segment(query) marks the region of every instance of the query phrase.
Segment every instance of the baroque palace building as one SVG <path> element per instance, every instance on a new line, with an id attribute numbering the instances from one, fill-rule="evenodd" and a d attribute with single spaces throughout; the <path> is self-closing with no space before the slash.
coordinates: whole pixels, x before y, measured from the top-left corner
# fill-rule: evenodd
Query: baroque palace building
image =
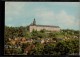
<path id="1" fill-rule="evenodd" d="M 59 32 L 60 31 L 60 27 L 58 26 L 45 25 L 38 25 L 37 26 L 36 21 L 34 17 L 33 24 L 32 22 L 29 26 L 29 30 L 31 33 L 34 29 L 35 30 L 39 31 L 44 29 L 48 31 L 55 31 Z"/>

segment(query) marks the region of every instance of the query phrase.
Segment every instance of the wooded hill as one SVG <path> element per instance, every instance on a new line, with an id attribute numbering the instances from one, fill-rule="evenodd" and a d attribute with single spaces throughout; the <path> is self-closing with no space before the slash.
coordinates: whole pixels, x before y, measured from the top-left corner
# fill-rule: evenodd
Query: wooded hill
<path id="1" fill-rule="evenodd" d="M 16 54 L 31 55 L 39 55 L 40 53 L 40 55 L 44 54 L 45 56 L 45 54 L 52 55 L 62 55 L 69 54 L 73 54 L 77 53 L 78 55 L 79 51 L 79 31 L 77 30 L 63 29 L 59 32 L 51 32 L 44 30 L 44 29 L 40 31 L 36 31 L 34 30 L 31 32 L 30 33 L 28 27 L 22 27 L 24 26 L 18 27 L 11 27 L 5 26 L 5 33 L 4 31 L 5 35 L 4 33 L 5 39 L 4 41 L 5 45 L 9 45 L 9 48 L 5 48 L 5 54 L 9 54 L 8 55 L 12 54 Z M 62 39 L 62 41 L 57 41 L 56 43 L 52 42 L 45 43 L 41 44 L 43 43 L 34 42 L 36 40 L 41 39 L 41 40 L 44 39 L 48 39 L 46 38 L 51 39 L 52 39 L 53 42 L 55 39 L 59 40 L 57 39 Z M 33 42 L 28 43 L 23 43 L 27 41 L 29 40 L 27 40 L 25 41 L 23 38 L 30 39 L 34 40 L 33 41 Z M 15 43 L 15 40 L 17 44 L 12 44 L 10 43 Z M 34 48 L 29 49 L 27 48 L 32 47 Z M 16 46 L 17 46 L 17 48 L 12 48 Z M 24 40 L 20 40 L 21 38 Z M 14 39 L 18 39 L 18 41 L 16 40 Z M 48 32 L 50 33 L 47 33 Z M 10 39 L 12 40 L 9 40 Z"/>

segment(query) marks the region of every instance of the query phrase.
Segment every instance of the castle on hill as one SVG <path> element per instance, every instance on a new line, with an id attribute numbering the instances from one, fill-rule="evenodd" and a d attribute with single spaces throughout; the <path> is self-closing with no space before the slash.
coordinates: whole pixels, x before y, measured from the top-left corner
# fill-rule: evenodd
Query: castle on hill
<path id="1" fill-rule="evenodd" d="M 60 27 L 58 26 L 45 25 L 37 25 L 36 22 L 35 17 L 33 21 L 29 26 L 29 30 L 31 33 L 34 29 L 35 30 L 39 31 L 44 29 L 48 31 L 58 31 L 56 32 L 60 31 Z"/>

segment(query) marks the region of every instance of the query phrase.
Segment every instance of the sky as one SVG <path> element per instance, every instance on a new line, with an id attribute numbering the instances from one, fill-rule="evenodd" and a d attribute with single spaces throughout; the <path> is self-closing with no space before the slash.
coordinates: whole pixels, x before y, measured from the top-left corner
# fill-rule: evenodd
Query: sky
<path id="1" fill-rule="evenodd" d="M 80 22 L 79 24 L 80 20 L 80 10 L 79 12 L 80 8 L 80 2 L 5 2 L 5 25 L 8 26 L 18 27 L 19 26 L 26 26 L 30 25 L 33 21 L 34 17 L 36 21 L 36 24 L 43 25 L 49 25 L 58 26 L 62 29 L 70 29 L 79 30 L 79 28 Z"/>

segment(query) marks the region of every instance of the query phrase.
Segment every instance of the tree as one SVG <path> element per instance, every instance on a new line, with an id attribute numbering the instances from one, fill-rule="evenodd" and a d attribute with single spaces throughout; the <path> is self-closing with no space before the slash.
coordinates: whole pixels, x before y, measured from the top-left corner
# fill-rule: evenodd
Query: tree
<path id="1" fill-rule="evenodd" d="M 56 51 L 58 55 L 59 52 L 59 55 L 63 55 L 75 53 L 79 53 L 79 44 L 78 46 L 79 40 L 73 39 L 75 40 L 64 41 L 58 42 L 55 47 L 54 50 L 55 51 Z"/>
<path id="2" fill-rule="evenodd" d="M 36 39 L 37 37 L 38 32 L 37 31 L 33 29 L 33 31 L 31 33 L 32 38 Z"/>
<path id="3" fill-rule="evenodd" d="M 49 55 L 54 54 L 54 50 L 55 44 L 51 43 L 48 43 L 50 44 L 46 44 L 44 47 L 44 51 L 43 49 L 44 53 L 43 51 L 44 55 L 47 54 Z"/>
<path id="4" fill-rule="evenodd" d="M 35 46 L 34 50 L 33 48 L 30 54 L 31 55 L 42 55 L 43 53 L 44 45 L 40 43 L 36 43 Z"/>
<path id="5" fill-rule="evenodd" d="M 39 31 L 42 33 L 45 33 L 46 31 L 47 30 L 43 29 Z"/>
<path id="6" fill-rule="evenodd" d="M 21 49 L 22 47 L 22 51 L 24 54 L 24 49 L 30 45 L 29 43 L 23 43 Z"/>

